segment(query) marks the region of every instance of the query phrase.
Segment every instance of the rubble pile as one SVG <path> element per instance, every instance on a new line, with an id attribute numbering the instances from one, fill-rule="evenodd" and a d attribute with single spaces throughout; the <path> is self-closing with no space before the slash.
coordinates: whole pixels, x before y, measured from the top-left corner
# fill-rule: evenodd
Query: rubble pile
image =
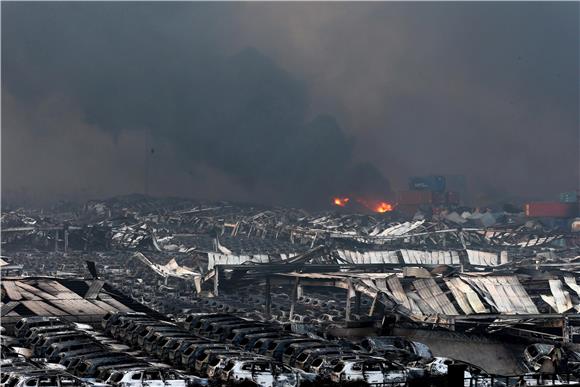
<path id="1" fill-rule="evenodd" d="M 511 386 L 522 378 L 530 385 L 541 383 L 551 371 L 558 384 L 578 376 L 576 357 L 580 340 L 580 235 L 564 221 L 516 213 L 451 206 L 432 213 L 417 211 L 410 216 L 393 210 L 371 213 L 349 213 L 343 208 L 320 212 L 274 207 L 131 195 L 87 202 L 84 206 L 64 205 L 47 210 L 13 209 L 2 212 L 2 292 L 3 346 L 10 385 L 24 383 L 31 378 L 67 378 L 73 383 L 128 385 L 130 380 L 164 380 L 169 385 L 230 384 L 235 380 L 265 385 L 289 385 L 354 381 L 406 385 L 422 378 L 435 385 L 452 374 L 462 375 L 467 386 L 499 386 L 512 376 Z M 555 363 L 552 358 L 556 349 L 567 355 L 565 363 Z M 35 335 L 48 339 L 46 346 L 33 341 Z"/>

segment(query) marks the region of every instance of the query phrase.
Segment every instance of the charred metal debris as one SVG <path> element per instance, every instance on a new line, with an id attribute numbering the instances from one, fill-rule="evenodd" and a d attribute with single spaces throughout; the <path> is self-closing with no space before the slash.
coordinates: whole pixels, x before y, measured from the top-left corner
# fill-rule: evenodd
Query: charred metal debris
<path id="1" fill-rule="evenodd" d="M 349 381 L 387 385 L 437 385 L 458 374 L 465 385 L 484 386 L 516 385 L 521 379 L 527 383 L 573 383 L 580 374 L 580 329 L 579 234 L 554 225 L 550 220 L 503 212 L 447 211 L 428 217 L 400 218 L 394 213 L 380 214 L 310 213 L 298 209 L 266 208 L 228 203 L 203 203 L 179 199 L 161 199 L 132 195 L 39 211 L 20 209 L 2 212 L 2 307 L 2 386 L 102 385 L 145 386 L 227 385 L 242 381 L 270 387 L 314 383 L 343 384 Z M 567 357 L 561 364 L 552 360 L 555 347 Z"/>

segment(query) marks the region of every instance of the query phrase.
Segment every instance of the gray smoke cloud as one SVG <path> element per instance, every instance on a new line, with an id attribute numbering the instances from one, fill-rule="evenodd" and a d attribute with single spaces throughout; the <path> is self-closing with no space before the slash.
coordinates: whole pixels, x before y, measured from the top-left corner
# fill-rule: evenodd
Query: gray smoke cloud
<path id="1" fill-rule="evenodd" d="M 326 203 L 330 195 L 357 191 L 365 195 L 384 196 L 391 192 L 386 176 L 402 189 L 408 175 L 431 173 L 466 174 L 474 191 L 501 195 L 548 196 L 578 186 L 578 3 L 133 3 L 2 3 L 2 56 L 3 96 L 2 189 L 4 194 L 34 193 L 35 199 L 60 197 L 64 194 L 85 197 L 132 192 L 142 192 L 316 206 Z"/>

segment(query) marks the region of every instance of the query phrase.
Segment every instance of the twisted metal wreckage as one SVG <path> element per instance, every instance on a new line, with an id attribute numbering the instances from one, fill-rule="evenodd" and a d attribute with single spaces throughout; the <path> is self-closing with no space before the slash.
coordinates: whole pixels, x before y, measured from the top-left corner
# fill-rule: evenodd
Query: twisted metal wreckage
<path id="1" fill-rule="evenodd" d="M 404 321 L 420 325 L 459 330 L 470 330 L 567 340 L 579 333 L 577 314 L 580 310 L 580 287 L 576 282 L 579 260 L 577 236 L 525 218 L 520 214 L 449 211 L 427 220 L 421 217 L 399 223 L 386 216 L 328 213 L 311 215 L 302 210 L 276 208 L 265 209 L 221 203 L 209 205 L 174 199 L 150 199 L 125 197 L 89 203 L 80 211 L 62 211 L 48 219 L 42 215 L 17 212 L 2 214 L 4 246 L 30 242 L 66 252 L 72 247 L 88 251 L 101 248 L 138 251 L 135 257 L 162 277 L 176 277 L 192 280 L 198 294 L 208 287 L 215 296 L 224 287 L 258 279 L 263 282 L 267 293 L 272 282 L 290 285 L 292 299 L 307 286 L 329 286 L 347 290 L 345 316 L 348 321 L 351 314 L 351 298 L 359 299 L 362 293 L 373 300 L 372 313 L 394 314 Z M 145 254 L 149 251 L 194 259 L 188 267 L 179 266 L 174 259 L 165 265 L 151 261 Z"/>

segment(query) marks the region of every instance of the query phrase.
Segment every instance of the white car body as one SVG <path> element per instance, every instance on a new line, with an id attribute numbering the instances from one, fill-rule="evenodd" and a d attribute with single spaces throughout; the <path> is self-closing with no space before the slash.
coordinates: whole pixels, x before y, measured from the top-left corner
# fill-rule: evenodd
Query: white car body
<path id="1" fill-rule="evenodd" d="M 354 360 L 342 361 L 337 364 L 330 376 L 332 383 L 341 383 L 359 381 L 365 382 L 371 384 L 377 384 L 390 383 L 394 386 L 398 383 L 405 385 L 407 378 L 407 372 L 403 369 L 387 369 L 388 365 L 377 361 L 374 361 L 370 363 L 362 359 Z"/>
<path id="2" fill-rule="evenodd" d="M 188 378 L 184 375 L 172 370 L 157 368 L 152 369 L 138 369 L 120 370 L 112 373 L 110 377 L 107 379 L 106 383 L 113 386 L 136 387 L 188 387 Z"/>
<path id="3" fill-rule="evenodd" d="M 298 382 L 298 373 L 289 367 L 273 362 L 266 360 L 241 360 L 235 362 L 232 368 L 224 369 L 221 376 L 224 381 L 233 383 L 245 381 L 251 381 L 262 387 L 286 387 L 297 386 Z"/>

